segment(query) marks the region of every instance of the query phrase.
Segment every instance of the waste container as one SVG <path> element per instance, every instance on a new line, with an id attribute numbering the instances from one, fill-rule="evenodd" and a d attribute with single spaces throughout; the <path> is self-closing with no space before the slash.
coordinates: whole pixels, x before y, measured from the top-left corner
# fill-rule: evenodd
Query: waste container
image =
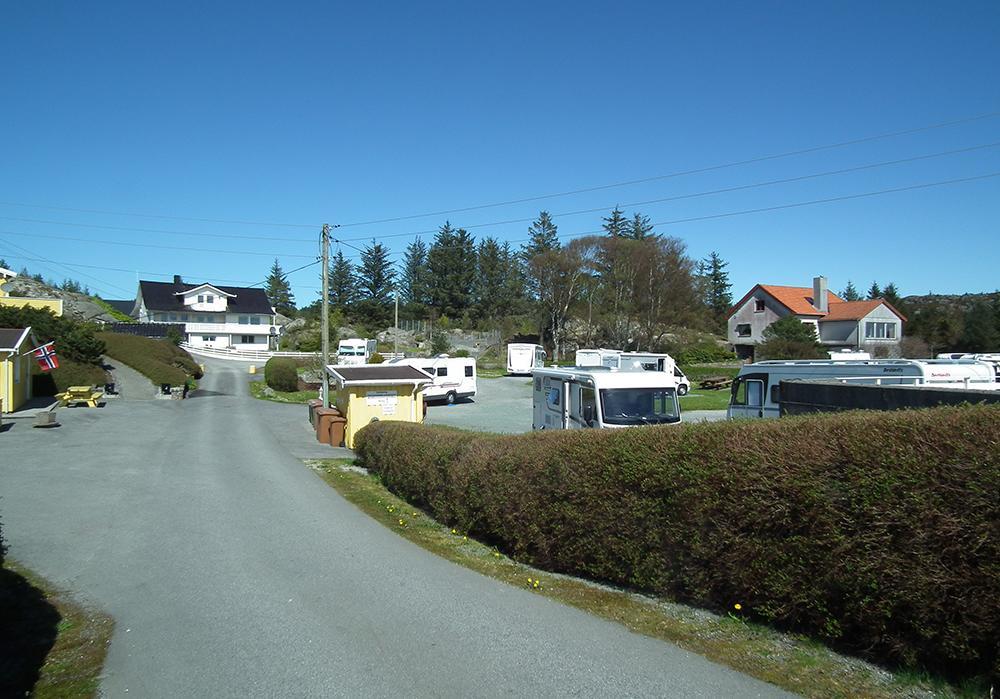
<path id="1" fill-rule="evenodd" d="M 338 416 L 336 410 L 331 408 L 326 408 L 321 406 L 314 409 L 315 423 L 315 429 L 317 440 L 321 443 L 330 444 L 330 426 L 333 419 Z"/>
<path id="2" fill-rule="evenodd" d="M 307 401 L 309 420 L 310 424 L 315 428 L 315 416 L 314 412 L 316 408 L 323 405 L 323 401 L 319 399 L 313 399 L 308 401 Z"/>
<path id="3" fill-rule="evenodd" d="M 347 419 L 339 415 L 330 416 L 329 442 L 331 446 L 343 446 L 345 438 L 346 427 Z"/>

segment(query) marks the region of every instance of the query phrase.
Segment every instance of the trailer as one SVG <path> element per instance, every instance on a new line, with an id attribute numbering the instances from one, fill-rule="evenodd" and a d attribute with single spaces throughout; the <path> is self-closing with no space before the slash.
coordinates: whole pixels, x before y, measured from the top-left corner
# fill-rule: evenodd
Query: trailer
<path id="1" fill-rule="evenodd" d="M 546 352 L 541 345 L 526 343 L 510 343 L 507 347 L 507 371 L 508 375 L 531 374 L 535 368 L 544 367 Z"/>
<path id="2" fill-rule="evenodd" d="M 728 418 L 777 418 L 780 414 L 780 381 L 830 381 L 854 384 L 899 385 L 986 390 L 999 389 L 992 367 L 987 363 L 971 360 L 921 360 L 895 359 L 888 360 L 774 360 L 745 365 L 733 381 L 727 414 Z"/>
<path id="3" fill-rule="evenodd" d="M 533 373 L 533 430 L 554 429 L 617 428 L 632 426 L 680 423 L 681 416 L 673 373 L 626 370 L 590 366 L 586 367 L 538 368 Z"/>
<path id="4" fill-rule="evenodd" d="M 337 365 L 360 365 L 367 364 L 373 355 L 376 353 L 377 341 L 373 339 L 349 338 L 351 339 L 340 340 L 338 344 L 337 357 Z"/>
<path id="5" fill-rule="evenodd" d="M 443 401 L 450 405 L 456 403 L 458 399 L 475 397 L 477 390 L 477 370 L 476 361 L 471 358 L 451 357 L 445 353 L 431 358 L 408 358 L 394 359 L 385 363 L 393 365 L 403 365 L 417 367 L 433 377 L 433 382 L 423 388 L 424 401 Z"/>
<path id="6" fill-rule="evenodd" d="M 669 354 L 661 353 L 626 352 L 618 350 L 600 348 L 598 349 L 578 349 L 575 356 L 577 367 L 602 366 L 624 370 L 638 370 L 668 372 L 672 372 L 676 379 L 678 396 L 684 396 L 690 391 L 690 381 Z"/>
<path id="7" fill-rule="evenodd" d="M 994 369 L 998 381 L 1000 381 L 1000 353 L 945 353 L 936 355 L 938 359 L 969 359 L 989 363 Z"/>

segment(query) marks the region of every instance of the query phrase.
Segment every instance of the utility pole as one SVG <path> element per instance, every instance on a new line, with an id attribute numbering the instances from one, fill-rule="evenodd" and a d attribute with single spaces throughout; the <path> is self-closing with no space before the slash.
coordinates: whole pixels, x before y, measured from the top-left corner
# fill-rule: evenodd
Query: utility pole
<path id="1" fill-rule="evenodd" d="M 330 227 L 327 223 L 322 226 L 321 246 L 322 268 L 321 334 L 322 362 L 322 398 L 324 407 L 329 407 L 329 379 L 326 368 L 329 363 L 329 256 Z"/>
<path id="2" fill-rule="evenodd" d="M 394 354 L 398 354 L 399 317 L 399 293 L 398 288 L 395 291 L 395 322 L 394 345 Z"/>

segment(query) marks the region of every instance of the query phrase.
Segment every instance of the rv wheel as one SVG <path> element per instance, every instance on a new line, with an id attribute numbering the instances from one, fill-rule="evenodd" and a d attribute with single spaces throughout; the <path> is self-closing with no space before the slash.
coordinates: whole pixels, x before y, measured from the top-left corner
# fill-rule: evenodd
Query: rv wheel
<path id="1" fill-rule="evenodd" d="M 677 392 L 679 396 L 683 396 L 687 394 L 689 389 L 689 387 L 688 386 L 684 384 L 680 384 L 677 389 Z"/>
<path id="2" fill-rule="evenodd" d="M 446 396 L 446 401 L 448 405 L 453 405 L 456 403 L 457 397 L 454 392 L 449 392 Z"/>

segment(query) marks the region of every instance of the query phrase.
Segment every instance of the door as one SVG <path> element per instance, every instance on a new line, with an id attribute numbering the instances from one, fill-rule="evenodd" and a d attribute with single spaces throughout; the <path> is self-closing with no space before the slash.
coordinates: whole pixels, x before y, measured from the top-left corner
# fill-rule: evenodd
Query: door
<path id="1" fill-rule="evenodd" d="M 764 418 L 764 402 L 768 376 L 765 372 L 757 374 L 747 374 L 737 378 L 734 382 L 732 388 L 731 400 L 728 412 L 729 418 Z"/>

